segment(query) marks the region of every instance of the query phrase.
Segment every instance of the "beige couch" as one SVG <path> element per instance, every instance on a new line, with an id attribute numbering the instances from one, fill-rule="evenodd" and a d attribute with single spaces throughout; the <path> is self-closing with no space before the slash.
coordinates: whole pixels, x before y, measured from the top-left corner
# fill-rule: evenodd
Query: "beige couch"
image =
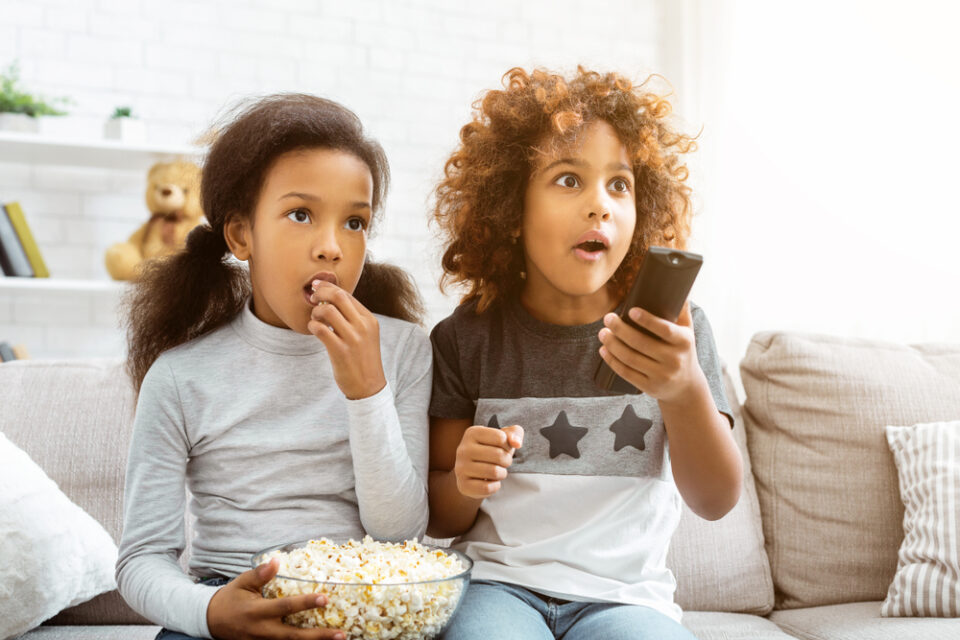
<path id="1" fill-rule="evenodd" d="M 960 418 L 960 345 L 909 347 L 867 341 L 782 333 L 756 335 L 740 367 L 747 400 L 741 408 L 728 381 L 731 405 L 736 407 L 736 436 L 747 461 L 743 495 L 737 507 L 721 521 L 707 522 L 685 512 L 668 557 L 678 581 L 677 599 L 685 610 L 684 622 L 700 639 L 816 639 L 960 639 L 960 620 L 880 618 L 880 606 L 896 568 L 903 514 L 894 462 L 883 437 L 883 426 Z M 116 361 L 93 361 L 22 361 L 0 365 L 0 431 L 25 451 L 80 505 L 119 539 L 124 468 L 135 398 Z M 65 611 L 25 636 L 31 640 L 74 638 L 137 640 L 155 637 L 158 627 L 147 625 L 112 592 Z"/>

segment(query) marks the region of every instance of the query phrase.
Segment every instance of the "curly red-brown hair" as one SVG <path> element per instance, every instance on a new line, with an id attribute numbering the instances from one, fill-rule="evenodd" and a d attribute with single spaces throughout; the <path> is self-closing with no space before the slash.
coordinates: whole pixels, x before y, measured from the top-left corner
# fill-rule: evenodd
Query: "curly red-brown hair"
<path id="1" fill-rule="evenodd" d="M 521 228 L 525 190 L 538 156 L 560 145 L 570 144 L 587 125 L 601 120 L 611 124 L 633 161 L 637 221 L 630 249 L 609 283 L 621 298 L 649 245 L 685 248 L 691 217 L 690 188 L 684 183 L 689 173 L 680 156 L 695 149 L 695 139 L 674 131 L 668 123 L 671 106 L 665 97 L 644 89 L 645 82 L 636 86 L 617 72 L 602 74 L 579 67 L 571 80 L 538 68 L 529 73 L 520 68 L 513 68 L 503 76 L 504 90 L 489 90 L 474 105 L 473 119 L 460 130 L 460 145 L 445 163 L 445 176 L 437 187 L 433 216 L 444 238 L 442 290 L 448 284 L 463 284 L 469 288 L 462 301 L 477 300 L 477 312 L 520 291 L 524 266 L 522 243 L 510 242 Z"/>

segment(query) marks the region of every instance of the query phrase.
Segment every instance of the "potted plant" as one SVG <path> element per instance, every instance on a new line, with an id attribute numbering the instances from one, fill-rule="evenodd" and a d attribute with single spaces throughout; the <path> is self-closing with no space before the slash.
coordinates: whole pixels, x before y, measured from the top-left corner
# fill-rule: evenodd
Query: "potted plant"
<path id="1" fill-rule="evenodd" d="M 17 131 L 38 132 L 37 117 L 46 115 L 53 116 L 62 116 L 66 113 L 56 108 L 41 98 L 32 95 L 22 89 L 19 85 L 19 65 L 15 61 L 4 71 L 0 72 L 0 129 Z M 67 100 L 62 98 L 52 100 L 66 105 Z"/>
<path id="2" fill-rule="evenodd" d="M 104 136 L 109 139 L 115 139 L 130 142 L 143 142 L 146 138 L 146 132 L 144 123 L 133 115 L 131 107 L 127 106 L 118 106 L 110 118 L 105 124 L 104 129 Z"/>

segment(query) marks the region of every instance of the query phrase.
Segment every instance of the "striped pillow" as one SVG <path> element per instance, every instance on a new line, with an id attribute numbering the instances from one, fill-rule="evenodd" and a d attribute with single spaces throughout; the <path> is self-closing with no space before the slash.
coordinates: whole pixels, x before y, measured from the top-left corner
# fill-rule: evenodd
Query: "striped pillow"
<path id="1" fill-rule="evenodd" d="M 898 470 L 900 492 L 904 505 L 904 538 L 899 550 L 897 570 L 881 609 L 882 616 L 931 616 L 960 617 L 960 420 L 957 421 L 920 424 L 908 427 L 886 426 L 885 433 Z"/>

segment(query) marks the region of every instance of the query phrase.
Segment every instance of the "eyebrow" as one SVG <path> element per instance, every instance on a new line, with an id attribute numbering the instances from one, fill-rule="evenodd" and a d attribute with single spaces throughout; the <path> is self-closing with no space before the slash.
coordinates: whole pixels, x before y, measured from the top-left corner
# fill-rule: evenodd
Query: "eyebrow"
<path id="1" fill-rule="evenodd" d="M 538 171 L 542 172 L 546 172 L 556 166 L 563 164 L 568 164 L 580 168 L 586 168 L 589 166 L 587 162 L 578 158 L 560 158 L 551 163 Z M 617 171 L 622 170 L 632 173 L 632 167 L 620 162 L 614 162 L 607 165 L 607 170 Z"/>
<path id="2" fill-rule="evenodd" d="M 290 198 L 296 198 L 308 201 L 320 201 L 323 199 L 318 196 L 306 193 L 298 192 L 290 192 L 277 199 L 282 200 Z M 351 208 L 356 209 L 372 209 L 370 202 L 357 201 L 351 204 Z"/>

